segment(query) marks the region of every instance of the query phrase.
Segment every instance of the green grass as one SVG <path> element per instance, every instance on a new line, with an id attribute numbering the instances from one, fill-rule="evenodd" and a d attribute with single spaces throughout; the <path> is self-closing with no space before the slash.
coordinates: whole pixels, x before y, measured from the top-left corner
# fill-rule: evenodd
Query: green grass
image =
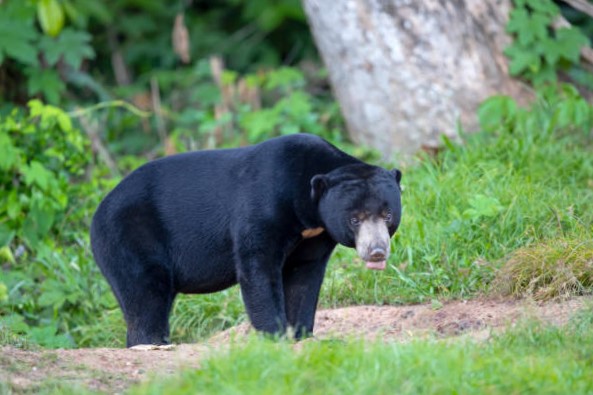
<path id="1" fill-rule="evenodd" d="M 466 339 L 448 340 L 424 340 L 404 344 L 394 343 L 365 343 L 361 341 L 323 341 L 305 342 L 300 348 L 285 342 L 277 343 L 254 337 L 245 344 L 234 344 L 228 352 L 212 356 L 204 362 L 200 370 L 189 370 L 167 379 L 155 379 L 132 390 L 131 394 L 170 394 L 193 393 L 222 394 L 422 394 L 584 394 L 593 392 L 593 308 L 589 307 L 581 313 L 564 329 L 533 323 L 525 323 L 502 335 L 496 336 L 481 344 Z"/>
<path id="2" fill-rule="evenodd" d="M 556 108 L 549 104 L 536 105 L 531 111 L 524 110 L 512 126 L 466 137 L 464 146 L 451 146 L 436 158 L 425 158 L 416 165 L 404 169 L 402 198 L 403 202 L 402 224 L 392 243 L 392 253 L 386 272 L 378 273 L 365 270 L 353 251 L 341 249 L 335 254 L 330 265 L 321 297 L 322 304 L 332 306 L 356 303 L 395 303 L 425 301 L 435 298 L 463 298 L 486 290 L 497 270 L 511 253 L 520 248 L 557 239 L 570 239 L 577 243 L 593 239 L 593 166 L 592 143 L 590 135 L 556 126 Z"/>
<path id="3" fill-rule="evenodd" d="M 575 240 L 560 238 L 518 249 L 513 252 L 510 258 L 498 272 L 492 284 L 492 292 L 507 296 L 530 297 L 536 300 L 546 300 L 554 298 L 590 293 L 593 288 L 593 240 Z"/>

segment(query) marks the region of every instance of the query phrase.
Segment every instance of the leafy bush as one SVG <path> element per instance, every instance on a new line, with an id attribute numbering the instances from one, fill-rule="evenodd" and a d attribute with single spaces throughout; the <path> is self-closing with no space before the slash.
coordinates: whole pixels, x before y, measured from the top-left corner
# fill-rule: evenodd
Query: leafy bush
<path id="1" fill-rule="evenodd" d="M 0 225 L 2 275 L 0 282 L 0 326 L 6 326 L 15 333 L 27 334 L 31 340 L 46 346 L 64 346 L 73 344 L 70 338 L 64 335 L 106 306 L 113 306 L 112 297 L 106 293 L 105 285 L 101 282 L 97 283 L 98 272 L 89 255 L 86 229 L 90 215 L 88 208 L 97 204 L 97 187 L 104 186 L 103 182 L 81 183 L 91 162 L 88 139 L 73 127 L 70 117 L 60 109 L 34 100 L 29 103 L 29 113 L 14 109 L 10 115 L 0 118 Z"/>
<path id="2" fill-rule="evenodd" d="M 69 202 L 70 183 L 78 177 L 82 176 L 90 158 L 85 152 L 88 148 L 88 142 L 78 130 L 73 128 L 70 117 L 58 108 L 34 100 L 29 103 L 29 115 L 15 109 L 8 117 L 0 118 L 0 171 L 1 198 L 0 211 L 0 246 L 6 246 L 11 244 L 15 236 L 31 248 L 37 248 L 42 240 L 47 239 L 59 216 L 64 214 Z"/>
<path id="3" fill-rule="evenodd" d="M 313 95 L 307 91 L 305 74 L 296 68 L 284 67 L 242 76 L 235 72 L 217 67 L 209 67 L 205 61 L 196 66 L 196 71 L 202 78 L 200 89 L 185 104 L 178 103 L 172 114 L 177 114 L 181 122 L 172 135 L 178 147 L 180 140 L 185 142 L 185 147 L 205 146 L 209 147 L 232 146 L 257 143 L 276 136 L 304 132 L 320 135 L 334 141 L 346 141 L 342 134 L 343 123 L 337 104 L 329 100 L 328 96 Z M 199 124 L 197 137 L 194 127 Z"/>
<path id="4" fill-rule="evenodd" d="M 515 38 L 512 44 L 506 48 L 505 53 L 511 60 L 509 70 L 511 75 L 524 77 L 535 85 L 538 86 L 546 82 L 556 82 L 558 71 L 574 68 L 579 64 L 580 51 L 582 47 L 589 45 L 589 41 L 577 26 L 568 26 L 554 29 L 553 26 L 560 14 L 560 8 L 551 0 L 514 0 L 515 7 L 510 14 L 507 26 L 507 31 L 513 34 Z"/>
<path id="5" fill-rule="evenodd" d="M 65 99 L 75 98 L 86 100 L 90 97 L 108 100 L 112 97 L 112 85 L 127 85 L 149 80 L 154 71 L 182 69 L 194 59 L 202 59 L 215 54 L 223 56 L 232 67 L 243 71 L 255 70 L 263 65 L 293 64 L 305 58 L 315 58 L 316 52 L 305 21 L 304 13 L 298 0 L 271 1 L 267 0 L 228 0 L 218 3 L 181 3 L 173 6 L 145 0 L 139 1 L 128 0 L 107 4 L 77 0 L 45 0 L 29 1 L 7 0 L 0 4 L 0 78 L 0 93 L 0 98 L 21 104 L 31 97 L 40 97 L 52 104 L 64 103 Z M 171 38 L 181 28 L 185 34 L 183 57 L 176 48 L 179 39 L 172 45 Z M 287 47 L 287 36 L 296 44 Z"/>
<path id="6" fill-rule="evenodd" d="M 53 104 L 57 104 L 66 87 L 60 73 L 64 73 L 71 69 L 78 70 L 83 60 L 92 59 L 96 53 L 90 45 L 91 36 L 86 32 L 71 28 L 62 29 L 64 22 L 64 17 L 60 3 L 56 0 L 41 0 L 37 2 L 6 1 L 6 4 L 0 4 L 0 66 L 4 65 L 13 73 L 19 75 L 23 72 L 25 77 L 28 96 L 43 95 L 46 100 Z M 18 85 L 19 78 L 14 78 L 18 83 L 6 90 L 16 95 L 7 99 L 18 100 L 22 94 Z M 37 20 L 46 34 L 41 34 L 37 29 L 35 24 Z"/>

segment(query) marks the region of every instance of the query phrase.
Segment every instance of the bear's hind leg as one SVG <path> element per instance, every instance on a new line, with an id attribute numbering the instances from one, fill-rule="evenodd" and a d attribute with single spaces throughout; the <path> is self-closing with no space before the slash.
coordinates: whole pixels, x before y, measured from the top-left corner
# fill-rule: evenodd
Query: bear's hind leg
<path id="1" fill-rule="evenodd" d="M 127 336 L 126 347 L 142 344 L 151 344 L 158 345 L 169 344 L 169 316 L 176 293 L 174 292 L 173 283 L 170 271 L 162 264 L 155 262 L 150 263 L 140 262 L 139 258 L 127 256 L 125 265 L 110 265 L 109 268 L 117 269 L 113 272 L 105 273 L 120 305 L 127 325 Z"/>
<path id="2" fill-rule="evenodd" d="M 127 347 L 142 344 L 162 345 L 169 343 L 169 317 L 175 296 L 170 275 L 166 269 L 161 267 L 145 269 L 144 275 L 140 276 L 126 284 L 125 298 L 122 298 L 121 305 L 127 325 Z"/>

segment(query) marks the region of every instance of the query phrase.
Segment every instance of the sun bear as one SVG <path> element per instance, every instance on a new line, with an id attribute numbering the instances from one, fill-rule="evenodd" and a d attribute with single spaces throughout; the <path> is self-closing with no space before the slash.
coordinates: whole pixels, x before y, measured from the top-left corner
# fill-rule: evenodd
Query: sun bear
<path id="1" fill-rule="evenodd" d="M 191 152 L 165 157 L 143 165 L 124 178 L 101 202 L 91 223 L 91 243 L 95 260 L 109 283 L 122 309 L 127 326 L 127 347 L 142 344 L 167 344 L 169 340 L 169 315 L 176 295 L 180 293 L 199 294 L 220 291 L 238 283 L 249 319 L 256 330 L 272 334 L 283 334 L 291 327 L 297 339 L 312 334 L 319 293 L 328 260 L 337 243 L 355 248 L 369 269 L 384 269 L 390 250 L 390 239 L 399 226 L 401 213 L 400 190 L 401 172 L 367 164 L 341 151 L 321 138 L 303 133 L 275 138 L 249 147 Z"/>

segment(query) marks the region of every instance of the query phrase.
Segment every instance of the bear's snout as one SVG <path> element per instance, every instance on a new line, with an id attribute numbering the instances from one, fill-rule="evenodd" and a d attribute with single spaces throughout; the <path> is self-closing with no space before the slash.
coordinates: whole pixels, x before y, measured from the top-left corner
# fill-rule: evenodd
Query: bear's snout
<path id="1" fill-rule="evenodd" d="M 369 255 L 370 259 L 368 260 L 373 261 L 384 261 L 386 258 L 386 249 L 381 247 L 376 247 L 371 250 L 371 251 Z"/>
<path id="2" fill-rule="evenodd" d="M 390 243 L 390 235 L 386 223 L 380 219 L 367 219 L 361 223 L 355 238 L 356 249 L 361 259 L 365 261 L 367 268 L 377 270 L 384 270 L 387 259 L 389 255 Z"/>

